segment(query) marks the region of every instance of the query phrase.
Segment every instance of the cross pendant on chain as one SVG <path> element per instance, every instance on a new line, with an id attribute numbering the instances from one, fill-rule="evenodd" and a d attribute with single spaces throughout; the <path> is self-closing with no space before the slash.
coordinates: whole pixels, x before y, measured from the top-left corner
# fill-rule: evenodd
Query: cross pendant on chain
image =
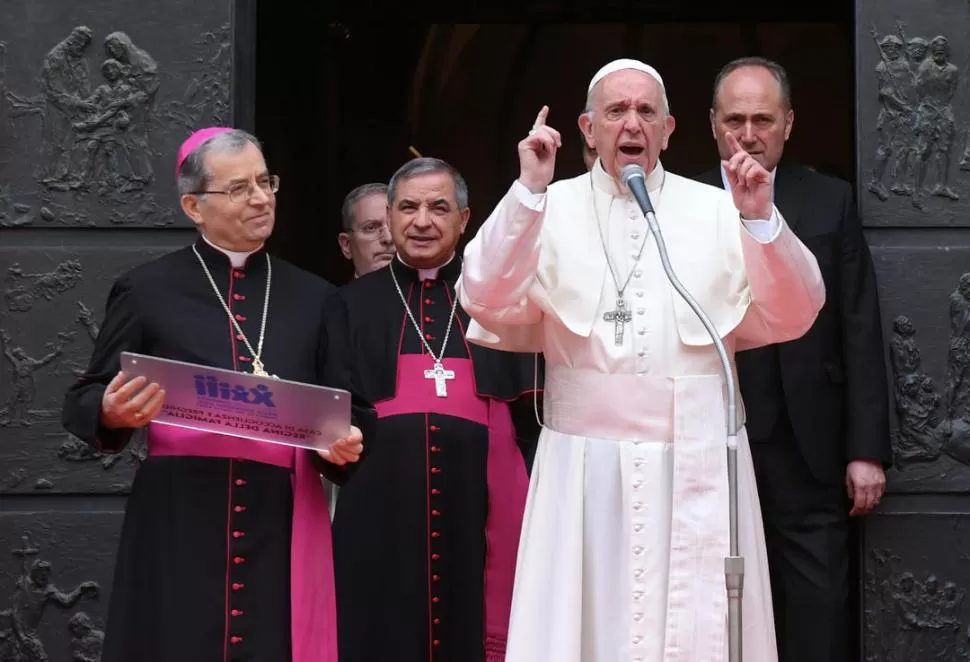
<path id="1" fill-rule="evenodd" d="M 618 297 L 616 301 L 616 309 L 612 311 L 608 311 L 604 313 L 603 317 L 605 321 L 614 323 L 615 344 L 622 347 L 624 339 L 624 325 L 632 321 L 633 317 L 632 312 L 627 309 L 625 301 L 622 297 Z"/>
<path id="2" fill-rule="evenodd" d="M 424 375 L 425 379 L 433 379 L 435 382 L 436 393 L 437 397 L 447 397 L 446 380 L 454 379 L 455 375 L 454 371 L 445 369 L 440 361 L 435 361 L 433 369 L 425 370 Z"/>

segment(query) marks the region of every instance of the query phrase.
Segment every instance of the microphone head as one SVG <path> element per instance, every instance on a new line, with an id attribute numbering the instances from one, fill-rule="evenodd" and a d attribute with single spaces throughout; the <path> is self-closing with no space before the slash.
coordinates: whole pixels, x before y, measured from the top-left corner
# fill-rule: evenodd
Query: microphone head
<path id="1" fill-rule="evenodd" d="M 622 183 L 628 187 L 629 187 L 629 182 L 634 178 L 639 178 L 645 181 L 645 175 L 644 170 L 639 164 L 627 164 L 621 168 L 620 174 Z"/>

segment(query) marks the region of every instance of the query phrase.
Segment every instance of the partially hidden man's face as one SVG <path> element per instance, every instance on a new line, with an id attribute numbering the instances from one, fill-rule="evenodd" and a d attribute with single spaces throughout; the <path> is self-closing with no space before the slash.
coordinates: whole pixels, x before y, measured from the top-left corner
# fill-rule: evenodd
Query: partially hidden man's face
<path id="1" fill-rule="evenodd" d="M 342 254 L 353 263 L 355 272 L 359 276 L 375 271 L 387 265 L 396 253 L 387 221 L 387 200 L 384 194 L 374 193 L 366 196 L 356 203 L 353 215 L 352 227 L 350 231 L 340 233 L 339 242 Z"/>
<path id="2" fill-rule="evenodd" d="M 579 126 L 589 146 L 593 148 L 609 174 L 618 181 L 622 167 L 629 164 L 639 164 L 648 175 L 657 164 L 661 152 L 666 149 L 675 125 L 674 117 L 665 114 L 662 87 L 652 76 L 638 70 L 621 70 L 604 77 L 594 88 L 590 113 L 579 115 Z"/>
<path id="3" fill-rule="evenodd" d="M 712 132 L 717 143 L 721 159 L 728 160 L 733 155 L 726 138 L 728 133 L 733 134 L 743 149 L 769 172 L 776 167 L 781 157 L 793 125 L 793 110 L 786 108 L 780 85 L 769 70 L 760 66 L 745 66 L 734 70 L 723 79 L 717 93 L 716 106 L 710 112 Z"/>
<path id="4" fill-rule="evenodd" d="M 206 189 L 212 191 L 228 191 L 238 187 L 251 193 L 248 199 L 233 203 L 227 195 L 218 194 L 198 195 L 184 194 L 181 201 L 183 210 L 201 229 L 209 240 L 224 249 L 241 252 L 256 250 L 271 236 L 274 227 L 276 199 L 269 182 L 270 175 L 261 152 L 255 145 L 248 143 L 238 152 L 211 152 L 205 155 L 204 164 L 210 179 Z"/>
<path id="5" fill-rule="evenodd" d="M 465 230 L 470 214 L 469 208 L 459 208 L 454 181 L 448 173 L 428 173 L 414 176 L 400 182 L 388 209 L 391 230 L 395 247 L 403 260 L 413 268 L 426 269 L 441 266 L 455 251 L 461 235 Z"/>

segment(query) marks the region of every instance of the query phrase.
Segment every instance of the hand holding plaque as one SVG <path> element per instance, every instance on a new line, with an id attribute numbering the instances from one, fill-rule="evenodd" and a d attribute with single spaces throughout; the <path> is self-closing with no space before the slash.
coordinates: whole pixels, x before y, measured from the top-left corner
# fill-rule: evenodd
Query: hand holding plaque
<path id="1" fill-rule="evenodd" d="M 351 432 L 347 437 L 337 440 L 327 449 L 318 451 L 320 457 L 338 466 L 342 466 L 348 463 L 355 463 L 358 461 L 363 449 L 363 439 L 361 431 L 355 426 L 351 426 Z"/>
<path id="2" fill-rule="evenodd" d="M 135 428 L 144 426 L 159 414 L 164 403 L 165 392 L 158 383 L 149 383 L 144 376 L 137 376 L 129 380 L 124 371 L 120 371 L 107 386 L 102 398 L 100 421 L 108 429 Z"/>

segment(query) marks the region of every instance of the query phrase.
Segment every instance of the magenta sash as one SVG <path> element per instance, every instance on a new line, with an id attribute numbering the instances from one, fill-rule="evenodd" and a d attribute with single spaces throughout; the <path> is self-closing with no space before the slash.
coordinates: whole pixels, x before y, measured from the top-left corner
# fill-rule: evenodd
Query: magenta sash
<path id="1" fill-rule="evenodd" d="M 483 580 L 485 600 L 484 646 L 486 662 L 504 662 L 517 554 L 529 480 L 523 458 L 517 444 L 510 410 L 507 403 L 477 396 L 473 363 L 470 359 L 445 358 L 445 368 L 454 372 L 454 379 L 446 381 L 447 397 L 441 398 L 436 396 L 434 379 L 424 379 L 424 371 L 434 364 L 428 355 L 402 354 L 398 358 L 396 396 L 374 404 L 379 418 L 410 414 L 435 414 L 457 417 L 488 427 L 487 473 L 488 513 L 486 521 L 486 554 Z"/>
<path id="2" fill-rule="evenodd" d="M 309 451 L 165 425 L 151 424 L 149 428 L 148 456 L 186 456 L 243 459 L 288 468 L 293 472 L 293 507 L 291 545 L 291 616 L 292 662 L 337 662 L 336 610 L 330 522 L 327 499 L 319 474 L 313 466 Z"/>

